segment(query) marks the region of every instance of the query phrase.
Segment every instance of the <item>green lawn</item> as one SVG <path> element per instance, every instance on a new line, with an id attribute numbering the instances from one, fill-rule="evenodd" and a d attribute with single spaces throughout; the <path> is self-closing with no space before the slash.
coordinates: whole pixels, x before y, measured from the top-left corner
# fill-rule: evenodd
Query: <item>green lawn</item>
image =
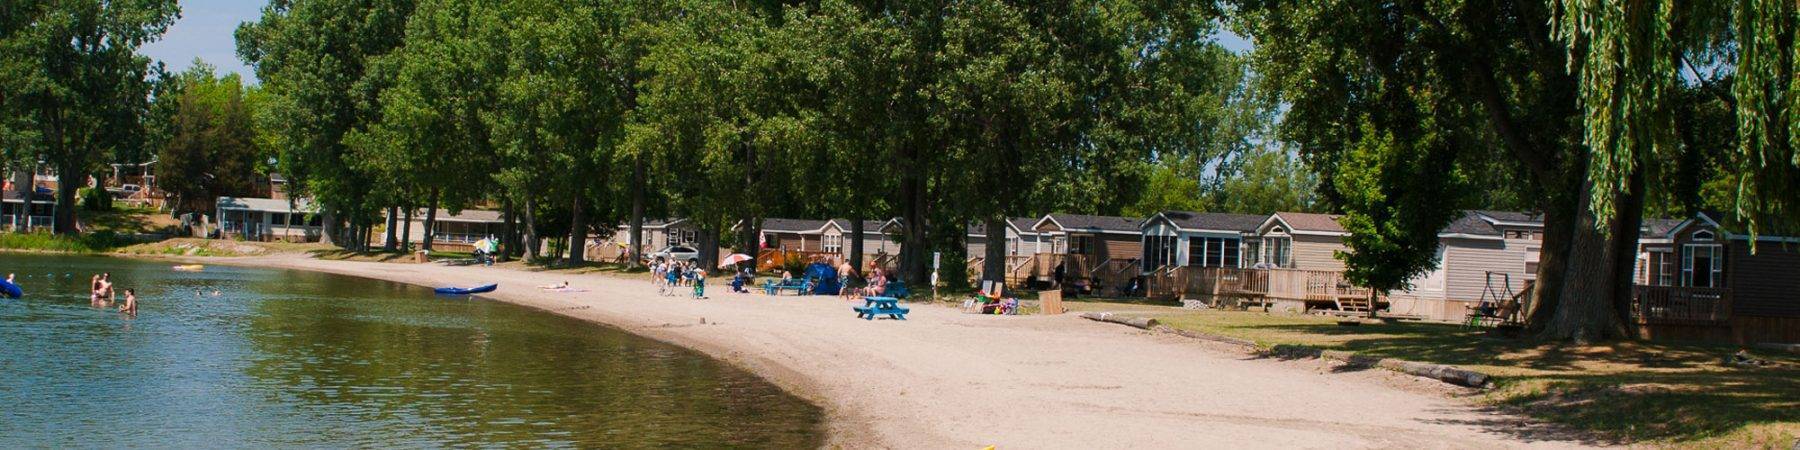
<path id="1" fill-rule="evenodd" d="M 1739 349 L 1727 346 L 1653 342 L 1621 342 L 1590 346 L 1544 344 L 1491 336 L 1486 331 L 1445 324 L 1406 322 L 1341 327 L 1334 318 L 1235 311 L 1195 311 L 1152 304 L 1073 301 L 1068 303 L 1072 311 L 1111 311 L 1153 317 L 1169 327 L 1248 339 L 1266 347 L 1283 344 L 1352 351 L 1365 355 L 1462 366 L 1495 376 L 1495 385 L 1481 400 L 1553 422 L 1570 425 L 1621 442 L 1708 448 L 1791 447 L 1800 435 L 1800 360 L 1789 354 L 1755 353 L 1775 364 L 1769 367 L 1727 366 L 1722 359 Z"/>

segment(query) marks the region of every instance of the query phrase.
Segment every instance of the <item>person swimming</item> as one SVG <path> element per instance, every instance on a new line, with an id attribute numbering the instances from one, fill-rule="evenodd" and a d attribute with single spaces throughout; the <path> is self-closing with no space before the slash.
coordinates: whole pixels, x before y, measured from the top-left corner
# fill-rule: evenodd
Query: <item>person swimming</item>
<path id="1" fill-rule="evenodd" d="M 137 298 L 133 289 L 124 289 L 125 297 L 124 302 L 119 307 L 119 311 L 126 314 L 135 315 L 137 312 Z"/>

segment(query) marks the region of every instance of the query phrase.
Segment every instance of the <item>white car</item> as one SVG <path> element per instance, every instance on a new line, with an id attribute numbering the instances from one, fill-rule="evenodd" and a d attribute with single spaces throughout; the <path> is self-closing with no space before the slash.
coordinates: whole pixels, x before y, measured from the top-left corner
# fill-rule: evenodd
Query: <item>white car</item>
<path id="1" fill-rule="evenodd" d="M 679 246 L 669 246 L 646 256 L 649 261 L 658 263 L 666 261 L 671 261 L 697 263 L 699 258 L 699 254 L 697 250 L 691 247 Z"/>

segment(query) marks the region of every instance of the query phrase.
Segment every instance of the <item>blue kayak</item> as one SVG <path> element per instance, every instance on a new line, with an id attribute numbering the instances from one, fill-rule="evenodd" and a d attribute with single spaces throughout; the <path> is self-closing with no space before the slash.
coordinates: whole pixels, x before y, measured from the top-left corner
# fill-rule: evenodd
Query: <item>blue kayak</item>
<path id="1" fill-rule="evenodd" d="M 493 292 L 498 288 L 496 283 L 487 285 L 469 288 L 451 287 L 434 288 L 435 292 L 440 295 L 466 295 Z"/>
<path id="2" fill-rule="evenodd" d="M 23 297 L 23 291 L 19 286 L 13 283 L 4 280 L 0 280 L 0 297 L 4 297 L 16 299 Z"/>

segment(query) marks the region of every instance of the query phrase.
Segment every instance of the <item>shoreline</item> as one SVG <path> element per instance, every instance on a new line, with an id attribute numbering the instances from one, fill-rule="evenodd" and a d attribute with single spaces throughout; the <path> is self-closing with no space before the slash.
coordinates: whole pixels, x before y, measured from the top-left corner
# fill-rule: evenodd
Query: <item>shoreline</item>
<path id="1" fill-rule="evenodd" d="M 824 448 L 921 448 L 962 447 L 1077 448 L 1147 446 L 1159 448 L 1222 445 L 1257 447 L 1433 447 L 1488 448 L 1583 446 L 1561 433 L 1451 397 L 1465 392 L 1430 386 L 1437 382 L 1381 371 L 1345 371 L 1323 361 L 1289 361 L 1253 357 L 1238 351 L 1086 321 L 1076 316 L 990 316 L 962 314 L 951 307 L 915 303 L 908 321 L 854 319 L 848 303 L 836 298 L 728 294 L 721 283 L 706 300 L 656 295 L 648 280 L 593 274 L 578 275 L 495 268 L 321 260 L 302 253 L 241 257 L 190 257 L 154 255 L 110 255 L 143 259 L 312 271 L 424 286 L 500 282 L 502 290 L 479 296 L 591 322 L 692 350 L 747 371 L 820 408 Z M 533 287 L 566 280 L 588 292 L 544 292 Z"/>

